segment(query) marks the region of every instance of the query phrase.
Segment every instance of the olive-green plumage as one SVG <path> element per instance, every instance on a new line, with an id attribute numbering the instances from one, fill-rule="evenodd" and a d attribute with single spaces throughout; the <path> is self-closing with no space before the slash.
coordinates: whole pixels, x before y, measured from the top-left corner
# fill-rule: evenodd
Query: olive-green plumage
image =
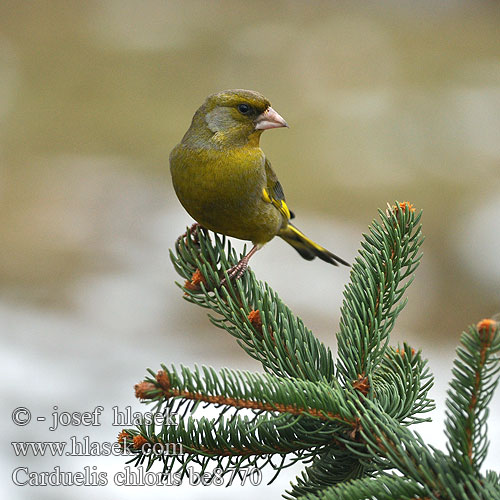
<path id="1" fill-rule="evenodd" d="M 267 129 L 288 126 L 282 117 L 275 112 L 266 98 L 257 92 L 245 90 L 227 90 L 210 96 L 196 112 L 190 127 L 179 144 L 174 148 L 170 156 L 170 166 L 174 188 L 179 199 L 186 210 L 202 226 L 215 232 L 253 242 L 257 249 L 278 235 L 293 246 L 303 257 L 309 260 L 318 257 L 335 265 L 347 263 L 312 241 L 304 235 L 288 221 L 293 217 L 287 206 L 282 188 L 273 169 L 259 146 L 260 135 Z"/>

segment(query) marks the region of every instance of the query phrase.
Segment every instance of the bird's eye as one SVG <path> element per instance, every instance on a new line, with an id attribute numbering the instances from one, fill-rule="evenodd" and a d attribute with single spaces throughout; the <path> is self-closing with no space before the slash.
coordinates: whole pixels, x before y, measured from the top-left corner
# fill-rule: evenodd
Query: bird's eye
<path id="1" fill-rule="evenodd" d="M 239 104 L 237 110 L 238 108 L 238 111 L 244 115 L 245 115 L 249 113 L 251 109 L 249 105 L 242 103 L 243 104 Z"/>

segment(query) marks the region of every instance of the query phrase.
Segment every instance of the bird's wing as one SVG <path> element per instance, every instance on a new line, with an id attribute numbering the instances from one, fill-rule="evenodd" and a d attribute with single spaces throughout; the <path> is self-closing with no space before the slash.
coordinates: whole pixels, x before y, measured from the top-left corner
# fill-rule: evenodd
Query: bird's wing
<path id="1" fill-rule="evenodd" d="M 283 189 L 278 179 L 276 174 L 273 170 L 269 161 L 266 158 L 265 164 L 265 168 L 267 180 L 267 185 L 263 190 L 263 197 L 264 201 L 271 203 L 277 208 L 286 219 L 290 219 L 294 218 L 294 214 L 289 209 L 286 203 Z"/>

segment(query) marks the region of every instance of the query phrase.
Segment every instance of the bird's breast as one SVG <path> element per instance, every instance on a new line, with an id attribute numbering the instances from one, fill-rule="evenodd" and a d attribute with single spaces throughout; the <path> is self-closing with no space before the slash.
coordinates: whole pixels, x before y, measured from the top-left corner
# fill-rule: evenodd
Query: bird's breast
<path id="1" fill-rule="evenodd" d="M 240 148 L 226 151 L 208 150 L 191 150 L 178 146 L 171 155 L 171 169 L 173 184 L 179 199 L 190 215 L 203 226 L 216 232 L 243 239 L 261 243 L 268 241 L 278 232 L 282 222 L 281 217 L 274 208 L 262 200 L 262 189 L 266 185 L 265 158 L 260 148 Z"/>

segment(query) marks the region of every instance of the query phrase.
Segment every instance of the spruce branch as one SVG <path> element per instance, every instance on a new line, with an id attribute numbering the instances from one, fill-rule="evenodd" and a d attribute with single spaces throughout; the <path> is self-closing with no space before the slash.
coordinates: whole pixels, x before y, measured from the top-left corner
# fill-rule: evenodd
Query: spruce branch
<path id="1" fill-rule="evenodd" d="M 462 346 L 457 349 L 457 357 L 454 362 L 453 376 L 448 393 L 447 406 L 447 418 L 445 423 L 448 440 L 447 448 L 451 456 L 460 467 L 472 474 L 477 475 L 487 453 L 489 442 L 487 438 L 487 428 L 488 406 L 499 380 L 500 366 L 498 355 L 500 351 L 500 338 L 497 322 L 490 320 L 483 320 L 474 327 L 470 327 L 468 332 L 462 334 L 461 342 Z"/>
<path id="2" fill-rule="evenodd" d="M 429 391 L 433 384 L 433 379 L 428 369 L 426 360 L 422 359 L 420 351 L 416 353 L 406 342 L 402 348 L 388 348 L 373 377 L 374 383 L 377 389 L 376 398 L 383 409 L 405 426 L 431 420 L 422 416 L 435 408 L 433 400 L 427 397 Z"/>
<path id="3" fill-rule="evenodd" d="M 316 338 L 279 298 L 269 286 L 258 281 L 250 269 L 234 283 L 227 279 L 227 287 L 220 287 L 225 272 L 240 260 L 226 238 L 215 234 L 213 243 L 204 229 L 198 228 L 195 236 L 188 232 L 185 239 L 181 238 L 176 243 L 176 253 L 171 252 L 171 259 L 178 273 L 187 280 L 183 289 L 187 300 L 218 313 L 220 317 L 210 316 L 211 322 L 216 326 L 225 330 L 237 339 L 238 344 L 252 357 L 261 362 L 264 369 L 269 373 L 314 381 L 335 379 L 335 367 L 331 350 Z M 224 249 L 227 241 L 227 253 Z"/>
<path id="4" fill-rule="evenodd" d="M 333 485 L 315 493 L 309 493 L 299 497 L 291 496 L 285 496 L 286 499 L 291 499 L 300 498 L 300 500 L 364 500 L 368 499 L 387 500 L 430 500 L 430 497 L 425 495 L 425 490 L 418 484 L 395 475 L 389 475 L 375 478 L 367 477 Z"/>
<path id="5" fill-rule="evenodd" d="M 367 444 L 367 449 L 374 458 L 373 463 L 378 472 L 373 475 L 377 480 L 364 478 L 356 479 L 346 483 L 323 489 L 319 495 L 305 495 L 297 498 L 304 499 L 320 498 L 326 500 L 350 498 L 362 500 L 366 499 L 403 498 L 414 499 L 416 494 L 419 498 L 461 500 L 475 499 L 482 500 L 499 498 L 500 492 L 493 484 L 488 484 L 458 467 L 451 458 L 438 450 L 434 450 L 426 445 L 420 436 L 400 424 L 381 409 L 377 402 L 366 400 L 357 404 L 359 412 L 362 439 Z M 348 447 L 354 456 L 365 457 L 366 451 L 361 452 L 355 447 Z M 396 475 L 390 471 L 395 469 L 400 475 Z"/>
<path id="6" fill-rule="evenodd" d="M 155 377 L 149 377 L 136 386 L 136 395 L 144 401 L 149 400 L 161 405 L 166 402 L 171 412 L 178 413 L 184 404 L 191 402 L 193 408 L 197 403 L 202 402 L 233 408 L 237 410 L 248 409 L 258 413 L 265 411 L 305 416 L 325 421 L 338 422 L 344 427 L 354 427 L 356 423 L 347 409 L 347 397 L 337 381 L 333 381 L 331 385 L 324 382 L 313 383 L 302 379 L 293 380 L 275 377 L 268 374 L 261 374 L 243 371 L 235 371 L 225 368 L 217 372 L 212 367 L 196 367 L 192 370 L 181 365 L 180 372 L 174 367 L 169 371 L 164 365 Z"/>
<path id="7" fill-rule="evenodd" d="M 329 486 L 336 485 L 354 479 L 362 477 L 366 472 L 368 468 L 360 461 L 358 457 L 354 457 L 350 451 L 345 448 L 341 448 L 337 450 L 328 449 L 323 453 L 319 453 L 314 457 L 313 464 L 305 469 L 300 476 L 296 478 L 296 483 L 292 485 L 292 489 L 284 494 L 284 498 L 291 500 L 299 498 L 315 498 L 314 495 L 324 491 L 328 491 Z"/>
<path id="8" fill-rule="evenodd" d="M 188 474 L 188 464 L 197 464 L 203 472 L 212 466 L 237 469 L 248 466 L 261 468 L 268 464 L 278 472 L 298 461 L 309 464 L 285 497 L 289 499 L 351 499 L 500 500 L 499 476 L 491 470 L 482 476 L 479 469 L 487 451 L 486 423 L 487 408 L 498 381 L 500 334 L 496 322 L 483 322 L 463 335 L 450 387 L 446 430 L 449 440 L 448 455 L 427 445 L 409 426 L 424 421 L 435 405 L 428 396 L 433 380 L 423 356 L 406 344 L 397 348 L 389 346 L 389 335 L 405 302 L 404 294 L 420 261 L 421 230 L 420 216 L 407 202 L 390 206 L 386 212 L 379 211 L 380 221 L 373 221 L 352 268 L 350 283 L 345 287 L 336 361 L 330 350 L 313 335 L 267 284 L 257 281 L 250 269 L 237 281 L 228 280 L 227 272 L 239 259 L 227 239 L 199 228 L 179 239 L 171 256 L 175 269 L 186 281 L 181 288 L 187 301 L 211 310 L 211 322 L 231 334 L 248 354 L 262 363 L 264 374 L 225 368 L 217 371 L 209 367 L 162 366 L 158 372 L 151 371 L 136 387 L 136 395 L 143 403 L 155 405 L 160 415 L 175 414 L 181 418 L 173 424 L 146 422 L 120 433 L 119 440 L 132 454 L 131 462 L 149 468 L 160 461 L 164 474 L 177 467 L 181 474 Z M 194 417 L 198 408 L 212 407 L 218 410 L 217 418 Z M 177 447 L 181 446 L 183 453 L 160 453 Z"/>
<path id="9" fill-rule="evenodd" d="M 382 499 L 405 498 L 426 498 L 436 500 L 489 500 L 500 499 L 500 482 L 497 473 L 489 471 L 484 478 L 480 474 L 476 456 L 483 458 L 486 451 L 486 429 L 487 405 L 498 382 L 500 335 L 497 322 L 484 320 L 462 335 L 461 345 L 457 350 L 458 357 L 453 372 L 455 377 L 452 382 L 448 397 L 456 404 L 450 404 L 447 426 L 449 456 L 426 445 L 421 437 L 404 426 L 383 409 L 379 399 L 354 402 L 358 410 L 362 440 L 373 458 L 372 464 L 377 468 L 376 479 L 362 478 L 322 489 L 320 494 L 307 494 L 292 498 L 333 500 L 338 499 L 364 500 L 370 498 Z M 366 458 L 366 450 L 347 445 L 348 449 L 361 460 Z M 474 464 L 476 469 L 472 470 L 466 464 Z M 394 475 L 390 470 L 395 470 L 401 475 Z M 472 450 L 471 456 L 463 450 Z M 310 488 L 313 481 L 307 481 Z"/>
<path id="10" fill-rule="evenodd" d="M 418 266 L 421 257 L 418 253 L 422 240 L 420 223 L 421 213 L 415 215 L 415 210 L 409 203 L 402 203 L 391 207 L 385 213 L 379 211 L 381 222 L 373 221 L 368 234 L 363 235 L 362 247 L 352 266 L 351 281 L 344 290 L 344 301 L 341 310 L 340 331 L 337 336 L 339 355 L 337 365 L 339 375 L 347 383 L 356 381 L 359 377 L 369 376 L 373 374 L 384 355 L 395 319 L 407 302 L 401 299 L 414 278 L 408 279 Z"/>
<path id="11" fill-rule="evenodd" d="M 156 461 L 163 463 L 163 470 L 172 470 L 177 463 L 179 472 L 185 473 L 188 463 L 195 463 L 204 468 L 211 463 L 226 470 L 230 467 L 239 468 L 252 465 L 261 468 L 268 464 L 280 470 L 296 462 L 312 458 L 325 441 L 325 437 L 335 435 L 335 426 L 329 431 L 323 426 L 299 425 L 296 418 L 289 415 L 274 416 L 266 414 L 253 417 L 235 415 L 229 418 L 210 419 L 203 417 L 196 419 L 192 417 L 180 420 L 175 426 L 162 426 L 158 432 L 154 424 L 146 425 L 139 425 L 137 429 L 127 429 L 120 434 L 123 444 L 123 438 L 127 447 L 135 456 L 129 461 L 141 466 L 146 461 L 148 470 Z M 163 453 L 164 450 L 171 450 L 180 445 L 180 453 Z M 272 460 L 280 456 L 280 464 L 276 465 Z M 339 446 L 330 439 L 330 446 Z"/>

